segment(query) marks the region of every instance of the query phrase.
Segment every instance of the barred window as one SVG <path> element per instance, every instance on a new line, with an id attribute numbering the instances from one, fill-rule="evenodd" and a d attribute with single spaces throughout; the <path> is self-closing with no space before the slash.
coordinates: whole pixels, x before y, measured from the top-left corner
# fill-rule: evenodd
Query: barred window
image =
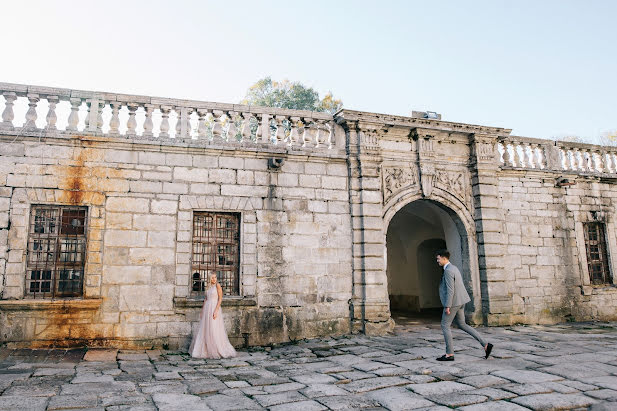
<path id="1" fill-rule="evenodd" d="M 215 273 L 225 295 L 239 295 L 239 257 L 240 235 L 239 226 L 240 214 L 231 213 L 195 212 L 193 219 L 193 230 L 191 272 L 191 295 L 203 295 L 210 275 Z"/>
<path id="2" fill-rule="evenodd" d="M 585 224 L 585 238 L 589 273 L 590 277 L 591 284 L 608 284 L 612 283 L 611 274 L 609 268 L 604 224 L 599 222 L 590 222 Z"/>
<path id="3" fill-rule="evenodd" d="M 86 235 L 87 209 L 83 207 L 43 205 L 33 205 L 31 209 L 28 240 L 26 286 L 26 294 L 35 298 L 73 297 L 82 295 L 86 245 Z"/>

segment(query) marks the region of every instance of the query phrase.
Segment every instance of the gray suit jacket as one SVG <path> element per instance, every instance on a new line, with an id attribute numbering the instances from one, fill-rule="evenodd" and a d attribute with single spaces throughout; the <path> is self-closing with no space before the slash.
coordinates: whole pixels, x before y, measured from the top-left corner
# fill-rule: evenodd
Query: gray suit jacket
<path id="1" fill-rule="evenodd" d="M 462 276 L 458 268 L 451 263 L 449 263 L 444 271 L 439 288 L 440 299 L 443 307 L 454 307 L 466 304 L 467 302 L 471 301 L 463 282 Z"/>

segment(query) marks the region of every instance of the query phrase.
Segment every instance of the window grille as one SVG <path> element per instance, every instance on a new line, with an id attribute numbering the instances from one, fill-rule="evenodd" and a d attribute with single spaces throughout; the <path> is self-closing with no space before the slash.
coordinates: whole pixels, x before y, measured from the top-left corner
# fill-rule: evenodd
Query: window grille
<path id="1" fill-rule="evenodd" d="M 239 214 L 229 213 L 195 212 L 193 219 L 192 257 L 191 262 L 191 295 L 203 295 L 210 275 L 215 273 L 225 295 L 239 295 L 239 249 L 240 245 Z"/>
<path id="2" fill-rule="evenodd" d="M 589 273 L 590 277 L 591 284 L 608 284 L 612 283 L 611 274 L 609 268 L 604 224 L 600 222 L 590 222 L 585 224 L 585 238 Z"/>
<path id="3" fill-rule="evenodd" d="M 33 205 L 31 209 L 28 240 L 26 286 L 26 295 L 36 298 L 73 297 L 83 295 L 83 279 L 85 262 L 87 209 L 83 207 L 40 205 Z"/>

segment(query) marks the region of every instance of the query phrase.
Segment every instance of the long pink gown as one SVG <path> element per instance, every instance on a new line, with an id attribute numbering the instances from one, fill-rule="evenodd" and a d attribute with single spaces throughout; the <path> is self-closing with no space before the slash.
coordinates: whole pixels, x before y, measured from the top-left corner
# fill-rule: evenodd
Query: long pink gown
<path id="1" fill-rule="evenodd" d="M 220 307 L 216 319 L 213 319 L 213 314 L 218 302 L 217 286 L 212 286 L 207 289 L 206 298 L 200 316 L 200 320 L 198 328 L 189 348 L 189 353 L 192 357 L 199 358 L 211 358 L 215 359 L 232 357 L 236 355 L 236 351 L 229 341 L 225 329 L 222 311 Z"/>

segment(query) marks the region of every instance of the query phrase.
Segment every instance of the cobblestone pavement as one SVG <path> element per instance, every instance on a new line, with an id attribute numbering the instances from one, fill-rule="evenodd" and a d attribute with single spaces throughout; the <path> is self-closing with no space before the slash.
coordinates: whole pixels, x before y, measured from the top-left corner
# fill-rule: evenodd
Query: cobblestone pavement
<path id="1" fill-rule="evenodd" d="M 478 344 L 459 330 L 454 330 L 456 362 L 443 363 L 434 360 L 445 351 L 438 324 L 398 326 L 393 335 L 382 337 L 351 336 L 306 341 L 272 348 L 244 350 L 234 360 L 195 360 L 182 353 L 169 351 L 87 350 L 15 350 L 0 348 L 0 410 L 50 410 L 77 409 L 136 410 L 209 410 L 268 409 L 274 410 L 371 409 L 428 409 L 433 410 L 458 408 L 465 410 L 572 409 L 617 410 L 617 323 L 588 324 L 579 323 L 553 326 L 522 326 L 479 329 L 495 344 L 494 357 L 486 361 Z"/>

